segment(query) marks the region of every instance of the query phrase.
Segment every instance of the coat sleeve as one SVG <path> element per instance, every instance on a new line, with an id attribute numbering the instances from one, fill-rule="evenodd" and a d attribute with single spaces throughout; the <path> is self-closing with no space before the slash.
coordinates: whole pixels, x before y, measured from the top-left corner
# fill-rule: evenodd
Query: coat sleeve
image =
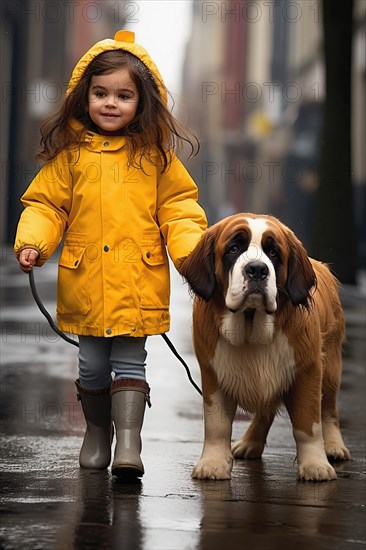
<path id="1" fill-rule="evenodd" d="M 18 224 L 14 248 L 15 254 L 18 258 L 22 249 L 29 247 L 35 248 L 40 254 L 36 265 L 41 267 L 52 254 L 59 244 L 65 231 L 72 200 L 72 177 L 69 162 L 66 155 L 61 153 L 56 158 L 44 165 L 21 198 L 22 203 L 25 208 L 22 213 Z"/>
<path id="2" fill-rule="evenodd" d="M 168 249 L 169 254 L 174 264 L 178 271 L 183 261 L 194 249 L 207 225 L 207 219 L 204 211 L 198 202 L 198 190 L 196 185 L 186 169 L 177 157 L 173 156 L 171 165 L 166 172 L 160 175 L 158 183 L 157 197 L 158 203 L 158 223 Z"/>

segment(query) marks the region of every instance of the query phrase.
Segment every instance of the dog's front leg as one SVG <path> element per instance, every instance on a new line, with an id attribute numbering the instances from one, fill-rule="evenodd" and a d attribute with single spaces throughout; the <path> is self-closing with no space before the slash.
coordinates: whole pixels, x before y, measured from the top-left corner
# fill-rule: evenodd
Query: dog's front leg
<path id="1" fill-rule="evenodd" d="M 330 465 L 327 459 L 322 432 L 321 415 L 321 374 L 320 369 L 314 364 L 302 372 L 299 372 L 296 378 L 296 382 L 287 395 L 284 400 L 292 422 L 293 432 L 297 447 L 298 475 L 298 479 L 306 481 L 325 481 L 332 480 L 337 478 L 334 468 Z"/>
<path id="2" fill-rule="evenodd" d="M 221 480 L 230 479 L 233 461 L 231 449 L 231 441 L 232 425 L 237 405 L 234 400 L 227 396 L 218 386 L 215 374 L 211 369 L 205 369 L 202 373 L 202 383 L 204 403 L 204 422 L 205 430 L 204 445 L 201 457 L 195 466 L 192 473 L 192 478 L 202 479 Z"/>

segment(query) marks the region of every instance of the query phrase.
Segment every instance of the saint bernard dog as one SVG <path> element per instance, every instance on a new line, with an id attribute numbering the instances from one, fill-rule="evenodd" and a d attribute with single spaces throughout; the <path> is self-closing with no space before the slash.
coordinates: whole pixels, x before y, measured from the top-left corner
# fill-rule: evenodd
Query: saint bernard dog
<path id="1" fill-rule="evenodd" d="M 336 399 L 340 384 L 342 344 L 344 337 L 344 318 L 338 294 L 338 284 L 326 265 L 309 257 L 301 243 L 290 229 L 270 215 L 237 214 L 222 220 L 206 230 L 193 253 L 183 263 L 181 272 L 196 296 L 193 308 L 193 329 L 194 345 L 201 371 L 204 406 L 205 437 L 202 456 L 193 469 L 192 478 L 221 480 L 230 478 L 234 459 L 253 459 L 261 457 L 271 425 L 282 404 L 286 407 L 291 421 L 297 449 L 298 479 L 310 481 L 324 481 L 336 479 L 336 473 L 329 461 L 349 460 L 351 456 L 341 436 Z M 231 446 L 232 425 L 237 406 L 254 415 L 245 434 Z"/>

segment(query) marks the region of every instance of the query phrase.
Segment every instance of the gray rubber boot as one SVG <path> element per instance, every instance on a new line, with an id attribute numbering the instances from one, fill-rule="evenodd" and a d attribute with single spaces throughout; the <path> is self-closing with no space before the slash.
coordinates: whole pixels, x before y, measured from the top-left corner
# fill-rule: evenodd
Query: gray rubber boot
<path id="1" fill-rule="evenodd" d="M 111 406 L 110 387 L 100 390 L 88 390 L 80 386 L 79 380 L 75 381 L 77 389 L 77 397 L 81 402 L 83 411 L 87 426 L 83 442 L 80 453 L 79 461 L 80 465 L 85 468 L 102 469 L 107 469 L 111 460 L 111 447 L 113 436 L 113 426 L 111 420 Z"/>
<path id="2" fill-rule="evenodd" d="M 114 458 L 112 466 L 112 474 L 120 478 L 138 478 L 144 476 L 144 467 L 140 456 L 142 445 L 140 434 L 142 427 L 146 402 L 151 406 L 149 397 L 150 389 L 146 381 L 129 378 L 124 378 L 112 382 L 111 390 L 112 408 L 112 419 L 114 423 L 116 436 L 116 444 Z"/>

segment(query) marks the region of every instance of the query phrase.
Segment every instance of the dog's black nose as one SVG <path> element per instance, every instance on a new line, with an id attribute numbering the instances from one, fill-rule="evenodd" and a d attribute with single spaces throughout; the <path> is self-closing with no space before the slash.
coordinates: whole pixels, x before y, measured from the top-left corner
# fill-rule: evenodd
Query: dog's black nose
<path id="1" fill-rule="evenodd" d="M 261 262 L 250 262 L 245 266 L 244 270 L 246 274 L 247 274 L 249 278 L 255 281 L 263 281 L 268 276 L 269 272 L 268 266 L 265 263 Z"/>

